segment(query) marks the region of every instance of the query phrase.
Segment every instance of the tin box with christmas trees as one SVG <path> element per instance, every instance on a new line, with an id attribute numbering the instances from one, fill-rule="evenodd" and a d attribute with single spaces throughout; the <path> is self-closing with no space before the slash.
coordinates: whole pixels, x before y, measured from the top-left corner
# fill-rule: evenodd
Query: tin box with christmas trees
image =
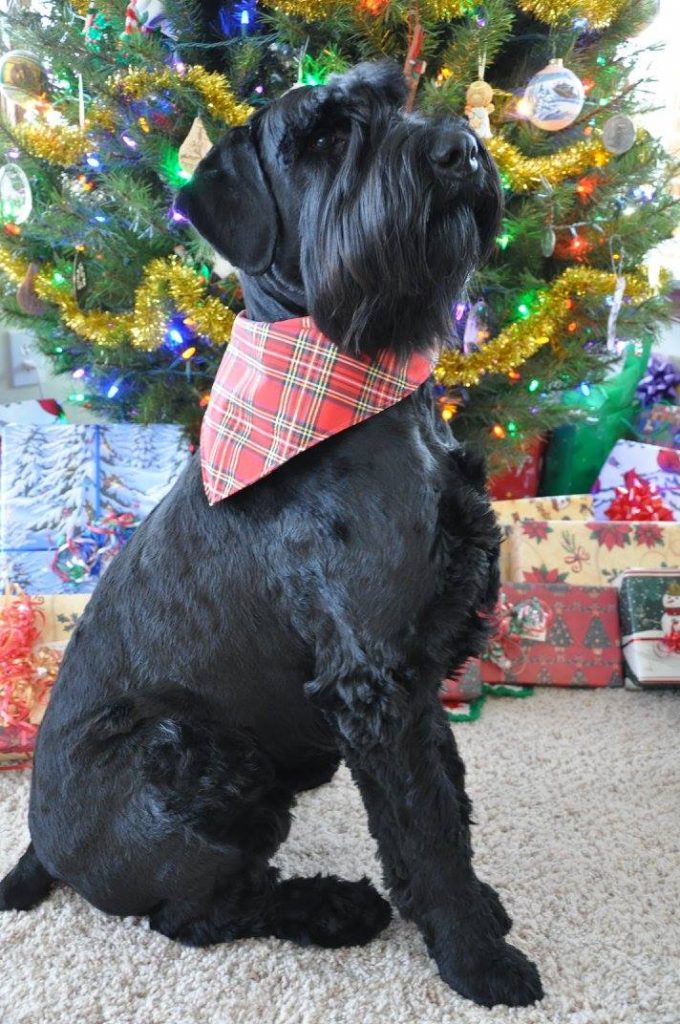
<path id="1" fill-rule="evenodd" d="M 620 608 L 622 643 L 626 686 L 635 689 L 650 687 L 680 686 L 680 568 L 656 571 L 633 569 L 623 574 L 620 590 Z"/>
<path id="2" fill-rule="evenodd" d="M 618 594 L 615 588 L 536 583 L 506 584 L 502 587 L 496 619 L 497 630 L 482 661 L 482 678 L 487 684 L 543 685 L 563 687 L 593 687 L 621 686 L 623 681 L 618 609 Z"/>

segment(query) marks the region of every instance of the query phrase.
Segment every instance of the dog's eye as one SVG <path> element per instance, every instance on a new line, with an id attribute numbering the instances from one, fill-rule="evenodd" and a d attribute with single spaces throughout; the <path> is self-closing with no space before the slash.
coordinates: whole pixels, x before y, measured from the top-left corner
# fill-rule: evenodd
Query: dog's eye
<path id="1" fill-rule="evenodd" d="M 310 139 L 309 150 L 315 153 L 327 153 L 341 150 L 345 145 L 347 141 L 347 133 L 340 129 L 326 131 L 320 131 L 313 134 Z"/>

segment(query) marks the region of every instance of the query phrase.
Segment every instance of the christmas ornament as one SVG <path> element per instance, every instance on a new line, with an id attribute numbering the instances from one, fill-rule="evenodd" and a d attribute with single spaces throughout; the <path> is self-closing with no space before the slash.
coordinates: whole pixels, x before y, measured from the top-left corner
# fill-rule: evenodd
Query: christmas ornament
<path id="1" fill-rule="evenodd" d="M 72 279 L 74 295 L 79 308 L 83 309 L 88 290 L 88 277 L 83 255 L 81 251 L 77 251 L 73 263 L 73 272 Z"/>
<path id="2" fill-rule="evenodd" d="M 548 65 L 532 77 L 526 89 L 525 96 L 530 121 L 535 127 L 548 131 L 559 131 L 572 124 L 581 112 L 585 97 L 585 92 L 582 81 L 571 71 L 564 67 L 562 59 L 557 58 L 550 61 Z"/>
<path id="3" fill-rule="evenodd" d="M 201 160 L 212 149 L 212 143 L 200 117 L 196 117 L 187 136 L 178 151 L 179 166 L 185 171 L 192 174 Z"/>
<path id="4" fill-rule="evenodd" d="M 359 8 L 374 17 L 377 17 L 384 13 L 390 2 L 390 0 L 359 0 Z"/>
<path id="5" fill-rule="evenodd" d="M 631 149 L 635 141 L 636 135 L 635 126 L 631 118 L 623 114 L 615 114 L 606 121 L 602 130 L 602 141 L 607 150 L 616 155 L 620 155 Z"/>
<path id="6" fill-rule="evenodd" d="M 604 512 L 610 520 L 643 522 L 654 521 L 673 521 L 674 517 L 673 512 L 663 501 L 657 488 L 640 477 L 635 470 L 630 470 L 624 474 L 624 482 L 625 486 L 616 488 L 616 495 L 609 506 Z"/>
<path id="7" fill-rule="evenodd" d="M 481 299 L 471 306 L 465 326 L 462 347 L 463 353 L 478 351 L 490 336 L 487 320 L 488 309 L 485 301 Z"/>
<path id="8" fill-rule="evenodd" d="M 143 32 L 149 33 L 158 30 L 164 35 L 174 40 L 178 37 L 169 19 L 162 0 L 130 0 L 126 9 L 124 30 L 123 35 L 128 35 Z"/>
<path id="9" fill-rule="evenodd" d="M 403 69 L 407 81 L 408 89 L 407 98 L 403 108 L 407 111 L 412 111 L 415 103 L 415 98 L 420 79 L 425 72 L 428 64 L 420 57 L 425 38 L 416 1 L 415 5 L 409 10 L 408 47 Z"/>
<path id="10" fill-rule="evenodd" d="M 668 361 L 657 355 L 653 355 L 649 362 L 645 374 L 640 381 L 637 388 L 636 394 L 642 405 L 647 407 L 657 403 L 666 402 L 675 403 L 678 399 L 678 389 L 680 385 L 680 371 L 672 362 Z"/>
<path id="11" fill-rule="evenodd" d="M 94 3 L 88 6 L 83 29 L 83 35 L 86 45 L 92 49 L 98 49 L 104 32 L 108 26 L 108 23 L 103 15 L 98 12 Z"/>
<path id="12" fill-rule="evenodd" d="M 466 99 L 465 114 L 469 121 L 472 128 L 481 139 L 488 139 L 492 137 L 489 116 L 495 109 L 492 101 L 493 88 L 481 78 L 469 86 L 466 93 Z"/>
<path id="13" fill-rule="evenodd" d="M 42 316 L 47 312 L 49 307 L 37 295 L 35 289 L 35 282 L 39 271 L 39 267 L 37 263 L 31 262 L 28 266 L 26 274 L 17 291 L 17 302 L 24 313 L 35 316 Z"/>
<path id="14" fill-rule="evenodd" d="M 542 233 L 540 245 L 542 254 L 544 257 L 548 258 L 552 256 L 555 250 L 556 240 L 556 234 L 554 229 L 551 225 L 547 225 Z"/>
<path id="15" fill-rule="evenodd" d="M 0 220 L 17 224 L 25 223 L 28 219 L 32 210 L 32 192 L 30 183 L 24 171 L 17 164 L 11 163 L 0 167 Z"/>
<path id="16" fill-rule="evenodd" d="M 38 58 L 29 52 L 18 50 L 12 50 L 5 54 L 0 61 L 0 92 L 8 100 L 25 108 L 32 108 L 46 100 L 48 83 L 45 72 Z"/>

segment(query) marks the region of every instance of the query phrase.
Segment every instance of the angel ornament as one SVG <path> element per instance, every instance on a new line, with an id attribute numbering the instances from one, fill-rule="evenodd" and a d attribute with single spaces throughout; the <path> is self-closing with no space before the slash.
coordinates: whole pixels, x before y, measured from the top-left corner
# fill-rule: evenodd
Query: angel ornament
<path id="1" fill-rule="evenodd" d="M 465 114 L 472 128 L 481 139 L 487 139 L 492 137 L 489 114 L 493 112 L 494 106 L 492 101 L 493 89 L 486 81 L 480 79 L 470 84 L 466 93 L 466 99 Z"/>

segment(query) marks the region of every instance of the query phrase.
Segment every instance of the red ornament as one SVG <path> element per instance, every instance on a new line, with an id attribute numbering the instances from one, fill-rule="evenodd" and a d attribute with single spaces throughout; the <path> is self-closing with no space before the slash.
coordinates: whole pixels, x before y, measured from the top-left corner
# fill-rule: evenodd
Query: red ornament
<path id="1" fill-rule="evenodd" d="M 657 488 L 639 477 L 635 470 L 630 470 L 624 474 L 625 486 L 616 488 L 616 495 L 609 507 L 605 510 L 608 518 L 612 520 L 645 522 L 654 521 L 673 521 L 674 517 L 671 509 L 664 504 Z"/>

